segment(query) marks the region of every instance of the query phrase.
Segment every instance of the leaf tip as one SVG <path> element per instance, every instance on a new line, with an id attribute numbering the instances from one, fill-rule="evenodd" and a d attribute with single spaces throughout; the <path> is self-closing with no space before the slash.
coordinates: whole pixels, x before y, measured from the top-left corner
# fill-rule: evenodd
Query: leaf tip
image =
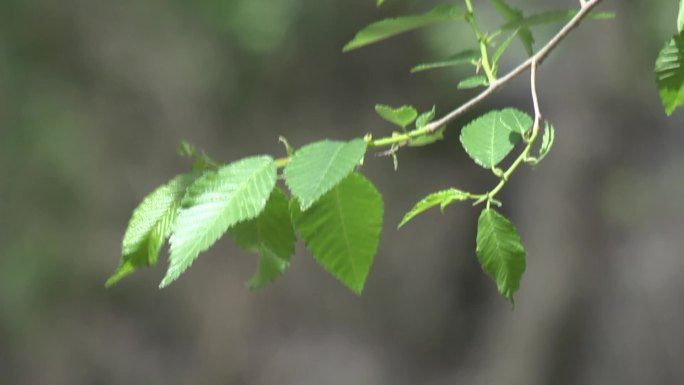
<path id="1" fill-rule="evenodd" d="M 159 289 L 164 289 L 167 287 L 176 280 L 177 280 L 178 276 L 179 275 L 172 275 L 167 273 L 165 277 L 162 280 L 159 285 Z"/>
<path id="2" fill-rule="evenodd" d="M 348 53 L 348 52 L 353 50 L 356 48 L 358 48 L 355 43 L 353 38 L 353 40 L 344 45 L 342 49 L 342 53 Z"/>
<path id="3" fill-rule="evenodd" d="M 111 276 L 111 277 L 107 279 L 104 285 L 104 287 L 108 289 L 115 285 L 120 279 L 115 276 Z"/>
<path id="4" fill-rule="evenodd" d="M 114 274 L 109 277 L 104 284 L 105 288 L 109 288 L 113 286 L 127 276 L 131 274 L 135 271 L 135 267 L 133 267 L 130 263 L 124 262 L 117 268 Z"/>
<path id="5" fill-rule="evenodd" d="M 347 286 L 351 289 L 351 290 L 356 296 L 360 296 L 362 295 L 364 290 L 365 282 L 361 282 L 356 284 Z"/>

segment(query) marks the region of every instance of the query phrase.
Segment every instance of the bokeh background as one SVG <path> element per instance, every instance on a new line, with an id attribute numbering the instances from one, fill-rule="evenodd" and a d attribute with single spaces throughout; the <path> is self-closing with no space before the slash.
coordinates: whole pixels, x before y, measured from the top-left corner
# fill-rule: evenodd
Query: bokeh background
<path id="1" fill-rule="evenodd" d="M 277 137 L 284 134 L 295 147 L 324 138 L 349 139 L 370 132 L 383 136 L 393 129 L 374 115 L 373 104 L 413 104 L 425 110 L 436 104 L 441 115 L 475 94 L 454 87 L 466 74 L 457 69 L 410 75 L 407 70 L 416 63 L 443 57 L 473 43 L 465 23 L 439 26 L 344 55 L 340 49 L 362 25 L 385 16 L 425 10 L 435 2 L 394 0 L 378 11 L 373 0 L 171 0 L 0 0 L 0 384 L 357 384 L 675 384 L 684 382 L 684 301 L 684 166 L 682 113 L 665 118 L 651 74 L 655 55 L 675 29 L 676 2 L 606 1 L 602 9 L 616 11 L 617 20 L 585 23 L 540 68 L 539 90 L 543 112 L 557 126 L 557 143 L 549 158 L 535 169 L 522 169 L 505 189 L 503 212 L 517 224 L 528 251 L 528 265 L 514 309 L 501 298 L 476 261 L 473 248 L 478 210 L 463 204 L 423 215 L 401 230 L 394 230 L 403 213 L 427 193 L 452 186 L 479 191 L 496 183 L 491 174 L 473 165 L 458 145 L 458 129 L 477 113 L 509 105 L 531 111 L 527 77 L 523 77 L 451 126 L 444 141 L 434 146 L 401 151 L 397 173 L 390 159 L 369 157 L 363 169 L 386 198 L 385 226 L 378 255 L 363 296 L 355 296 L 323 271 L 300 245 L 289 272 L 275 284 L 256 293 L 244 288 L 258 261 L 225 239 L 201 257 L 180 280 L 164 291 L 156 289 L 167 264 L 140 272 L 107 291 L 102 285 L 118 264 L 121 239 L 131 211 L 148 192 L 189 167 L 175 152 L 184 138 L 225 162 L 260 153 L 284 154 Z M 577 0 L 511 0 L 512 4 L 531 10 L 578 6 Z M 484 23 L 492 27 L 501 21 L 486 1 L 475 1 Z M 517 41 L 503 66 L 508 69 L 525 57 Z M 537 48 L 554 32 L 556 26 L 537 29 Z"/>

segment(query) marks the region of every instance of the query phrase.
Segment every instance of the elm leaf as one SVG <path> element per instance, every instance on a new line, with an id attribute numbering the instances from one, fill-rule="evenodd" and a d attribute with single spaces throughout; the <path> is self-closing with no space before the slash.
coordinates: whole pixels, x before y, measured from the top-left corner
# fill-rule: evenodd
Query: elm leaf
<path id="1" fill-rule="evenodd" d="M 362 292 L 378 246 L 383 216 L 383 202 L 380 194 L 369 180 L 357 173 L 352 173 L 315 203 L 306 211 L 302 211 L 294 200 L 290 207 L 294 225 L 308 249 L 317 261 L 326 270 L 357 294 Z"/>
<path id="2" fill-rule="evenodd" d="M 355 139 L 348 142 L 325 140 L 307 145 L 296 151 L 285 168 L 284 173 L 285 182 L 292 193 L 298 200 L 301 210 L 306 210 L 314 204 L 319 198 L 330 190 L 354 170 L 357 165 L 362 161 L 366 151 L 367 143 L 362 139 Z"/>
<path id="3" fill-rule="evenodd" d="M 212 246 L 228 229 L 241 222 L 255 218 L 262 212 L 275 185 L 276 179 L 276 166 L 271 156 L 256 156 L 237 161 L 222 167 L 215 171 L 206 172 L 191 185 L 182 201 L 180 211 L 173 227 L 170 242 L 170 253 L 168 270 L 159 288 L 166 287 L 187 270 L 200 253 Z"/>
<path id="4" fill-rule="evenodd" d="M 471 195 L 469 193 L 453 188 L 449 189 L 440 191 L 430 194 L 416 204 L 404 217 L 398 226 L 400 228 L 416 216 L 432 207 L 439 206 L 442 211 L 445 207 L 454 202 L 461 202 L 469 199 Z"/>
<path id="5" fill-rule="evenodd" d="M 514 226 L 510 221 L 493 209 L 486 207 L 479 216 L 476 245 L 476 251 L 480 264 L 487 275 L 494 280 L 497 286 L 499 293 L 513 304 L 513 296 L 518 289 L 521 278 L 526 266 L 525 256 L 526 252 L 521 242 L 520 236 Z"/>
<path id="6" fill-rule="evenodd" d="M 291 257 L 294 253 L 296 240 L 289 210 L 289 200 L 283 191 L 276 187 L 272 192 L 263 211 L 256 218 L 238 224 L 228 230 L 228 234 L 243 250 L 259 254 L 259 265 L 256 273 L 247 284 L 250 289 L 257 289 L 265 286 L 279 278 L 289 266 Z"/>

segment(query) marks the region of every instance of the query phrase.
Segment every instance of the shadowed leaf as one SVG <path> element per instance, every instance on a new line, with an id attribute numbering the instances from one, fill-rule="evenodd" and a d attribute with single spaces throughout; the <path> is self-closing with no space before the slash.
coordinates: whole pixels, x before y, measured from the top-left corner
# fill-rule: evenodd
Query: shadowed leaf
<path id="1" fill-rule="evenodd" d="M 362 292 L 378 246 L 383 216 L 383 203 L 381 195 L 369 181 L 358 173 L 352 173 L 306 211 L 302 212 L 294 200 L 291 206 L 292 217 L 296 229 L 300 234 L 307 247 L 317 261 L 329 272 L 357 294 Z"/>
<path id="2" fill-rule="evenodd" d="M 507 219 L 493 209 L 489 208 L 482 211 L 478 221 L 476 252 L 482 268 L 496 283 L 499 293 L 513 304 L 513 296 L 518 289 L 521 278 L 526 266 L 525 258 L 526 253 L 519 236 L 513 224 Z"/>

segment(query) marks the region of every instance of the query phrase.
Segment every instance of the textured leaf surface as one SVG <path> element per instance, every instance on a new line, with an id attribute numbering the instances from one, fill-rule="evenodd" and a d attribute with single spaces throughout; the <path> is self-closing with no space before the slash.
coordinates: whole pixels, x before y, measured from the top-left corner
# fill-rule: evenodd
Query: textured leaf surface
<path id="1" fill-rule="evenodd" d="M 234 162 L 215 171 L 207 172 L 190 186 L 182 201 L 181 208 L 173 228 L 170 240 L 170 265 L 159 287 L 165 287 L 178 278 L 194 261 L 199 253 L 209 248 L 231 227 L 238 223 L 257 217 L 262 211 L 276 183 L 276 165 L 270 156 L 256 156 Z"/>
<path id="2" fill-rule="evenodd" d="M 453 55 L 443 60 L 435 62 L 419 64 L 412 68 L 410 72 L 413 73 L 442 68 L 468 64 L 475 65 L 481 56 L 480 52 L 476 50 L 466 50 Z"/>
<path id="3" fill-rule="evenodd" d="M 229 235 L 243 250 L 259 254 L 259 266 L 257 272 L 248 283 L 248 287 L 252 289 L 260 288 L 276 280 L 285 270 L 289 265 L 291 257 L 294 252 L 296 239 L 291 221 L 289 209 L 289 199 L 277 186 L 273 191 L 264 209 L 257 218 L 238 224 L 228 230 Z"/>
<path id="4" fill-rule="evenodd" d="M 513 109 L 505 109 L 492 111 L 474 120 L 463 128 L 460 138 L 462 145 L 471 158 L 479 165 L 485 168 L 490 169 L 502 161 L 512 150 L 521 137 L 520 133 L 528 129 L 532 124 L 532 119 L 526 113 Z"/>
<path id="5" fill-rule="evenodd" d="M 684 0 L 680 0 L 678 15 L 677 22 L 677 31 L 681 33 L 684 29 Z"/>
<path id="6" fill-rule="evenodd" d="M 383 203 L 381 195 L 367 179 L 358 173 L 352 173 L 305 212 L 300 211 L 297 204 L 291 204 L 293 221 L 307 247 L 317 261 L 329 272 L 357 294 L 362 292 L 378 246 L 383 216 Z"/>
<path id="7" fill-rule="evenodd" d="M 660 52 L 656 60 L 655 69 L 656 80 L 660 95 L 667 115 L 671 115 L 676 109 L 684 104 L 684 34 L 680 33 L 672 38 Z"/>
<path id="8" fill-rule="evenodd" d="M 521 277 L 526 267 L 525 257 L 526 253 L 519 236 L 513 224 L 492 208 L 483 210 L 479 218 L 476 245 L 476 252 L 483 270 L 496 282 L 499 293 L 513 304 L 513 296 L 518 289 Z"/>
<path id="9" fill-rule="evenodd" d="M 182 199 L 189 185 L 196 179 L 199 173 L 179 175 L 166 184 L 158 188 L 146 197 L 134 211 L 130 220 L 122 242 L 122 259 L 119 268 L 106 282 L 106 286 L 111 286 L 138 268 L 151 266 L 157 263 L 159 251 L 169 234 Z"/>
<path id="10" fill-rule="evenodd" d="M 396 108 L 385 105 L 379 104 L 375 106 L 375 110 L 383 119 L 400 127 L 404 128 L 413 122 L 417 118 L 418 114 L 415 108 L 411 106 L 406 105 Z"/>
<path id="11" fill-rule="evenodd" d="M 480 75 L 474 75 L 476 76 L 469 77 L 459 82 L 456 89 L 470 89 L 482 86 L 486 86 L 488 83 L 486 76 Z"/>
<path id="12" fill-rule="evenodd" d="M 490 0 L 498 12 L 500 13 L 507 23 L 518 22 L 524 19 L 522 11 L 509 5 L 502 0 Z M 518 29 L 517 34 L 529 56 L 533 53 L 533 48 L 534 38 L 530 30 L 525 26 L 521 26 L 515 29 Z"/>
<path id="13" fill-rule="evenodd" d="M 394 36 L 399 34 L 441 22 L 450 20 L 463 19 L 465 15 L 458 6 L 452 5 L 441 5 L 424 14 L 398 17 L 375 22 L 360 30 L 353 39 L 343 47 L 343 52 L 345 52 L 371 44 Z"/>
<path id="14" fill-rule="evenodd" d="M 441 210 L 442 210 L 451 203 L 464 201 L 470 198 L 470 194 L 466 192 L 453 188 L 433 193 L 427 196 L 416 204 L 404 217 L 398 226 L 400 228 L 416 216 L 425 211 L 431 208 L 439 205 Z"/>
<path id="15" fill-rule="evenodd" d="M 284 171 L 284 175 L 287 186 L 299 202 L 301 210 L 307 210 L 317 200 L 353 171 L 363 158 L 366 150 L 366 142 L 362 139 L 357 139 L 347 142 L 326 140 L 307 145 L 295 152 Z"/>

